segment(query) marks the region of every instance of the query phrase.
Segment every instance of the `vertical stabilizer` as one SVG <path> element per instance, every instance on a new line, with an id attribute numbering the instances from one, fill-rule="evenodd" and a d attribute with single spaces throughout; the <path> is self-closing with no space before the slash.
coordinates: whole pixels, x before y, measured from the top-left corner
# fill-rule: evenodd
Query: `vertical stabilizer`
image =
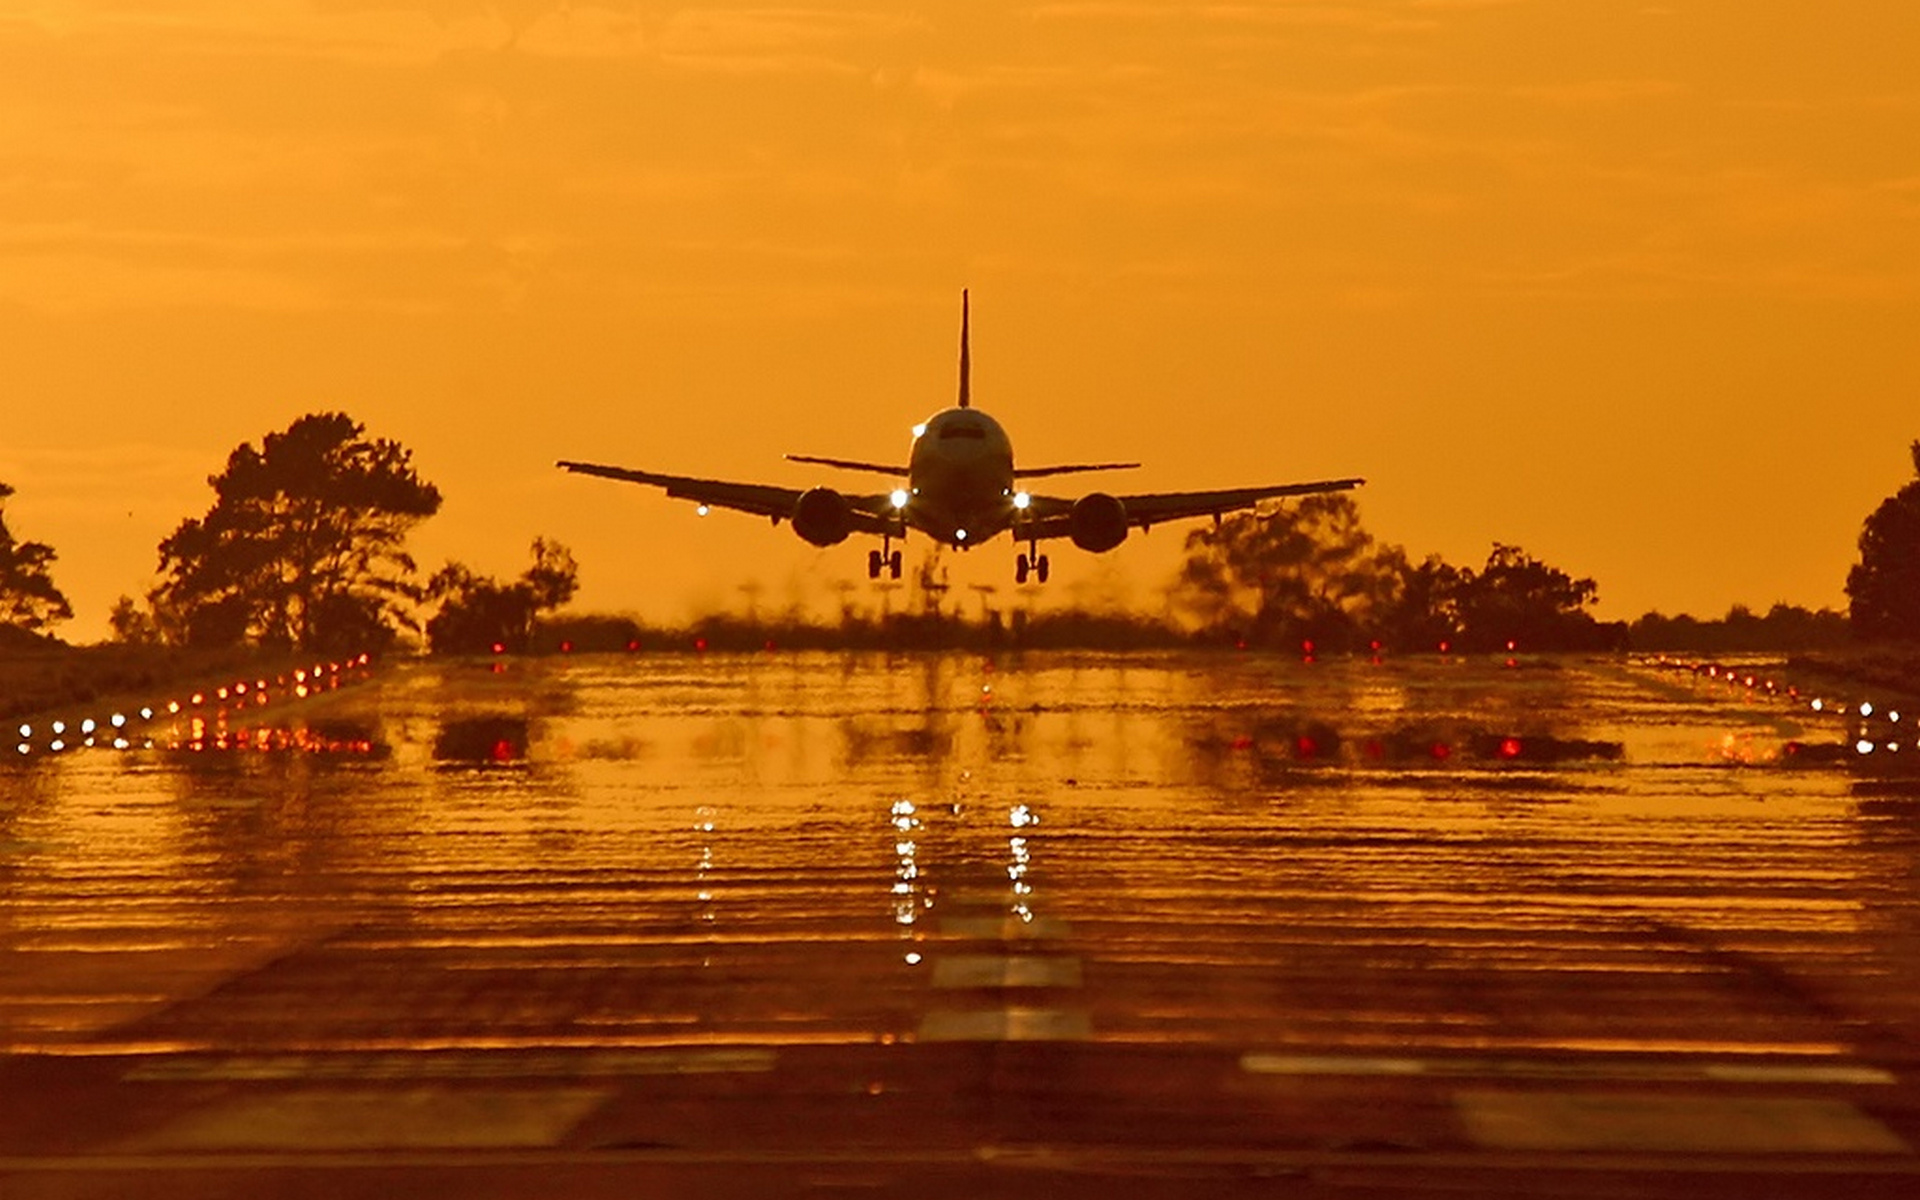
<path id="1" fill-rule="evenodd" d="M 959 386 L 958 405 L 961 409 L 970 407 L 970 361 L 969 338 L 969 303 L 967 290 L 963 289 L 963 315 L 961 337 L 959 368 Z"/>

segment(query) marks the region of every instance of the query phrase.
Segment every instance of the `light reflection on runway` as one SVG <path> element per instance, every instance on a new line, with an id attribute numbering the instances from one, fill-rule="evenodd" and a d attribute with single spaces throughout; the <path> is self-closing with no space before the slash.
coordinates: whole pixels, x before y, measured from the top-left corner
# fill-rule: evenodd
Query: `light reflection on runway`
<path id="1" fill-rule="evenodd" d="M 1790 1060 L 1854 1071 L 1910 1054 L 1915 945 L 1915 794 L 1901 777 L 1784 762 L 1781 747 L 1838 738 L 1796 709 L 1622 663 L 1278 662 L 1243 656 L 761 656 L 392 665 L 306 709 L 284 744 L 32 761 L 0 775 L 0 1043 L 12 1051 L 274 1054 L 888 1045 L 979 1040 L 1206 1047 L 1259 1062 L 1412 1060 L 1437 1055 Z M 298 753 L 319 738 L 365 752 Z"/>

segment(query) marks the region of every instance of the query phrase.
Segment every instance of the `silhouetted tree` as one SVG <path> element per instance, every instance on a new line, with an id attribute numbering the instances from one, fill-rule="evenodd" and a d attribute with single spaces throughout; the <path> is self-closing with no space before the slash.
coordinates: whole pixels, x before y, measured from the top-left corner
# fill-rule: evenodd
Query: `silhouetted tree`
<path id="1" fill-rule="evenodd" d="M 403 549 L 407 532 L 440 508 L 440 492 L 415 474 L 408 451 L 395 441 L 365 437 L 364 426 L 342 413 L 303 415 L 284 431 L 266 436 L 260 448 L 244 443 L 231 452 L 223 473 L 209 478 L 217 499 L 203 519 L 185 521 L 159 546 L 162 581 L 150 595 L 156 618 L 169 640 L 197 644 L 231 644 L 250 640 L 264 645 L 342 650 L 385 645 L 409 622 L 408 606 L 419 594 L 409 580 L 416 566 Z"/>
<path id="2" fill-rule="evenodd" d="M 1518 547 L 1495 542 L 1483 569 L 1478 574 L 1467 572 L 1457 593 L 1463 645 L 1471 649 L 1496 649 L 1510 642 L 1527 649 L 1581 649 L 1597 646 L 1603 640 L 1599 626 L 1586 610 L 1598 600 L 1597 584 L 1591 578 L 1575 578 L 1528 555 Z"/>
<path id="3" fill-rule="evenodd" d="M 37 634 L 48 625 L 71 618 L 72 610 L 67 598 L 52 582 L 51 567 L 57 556 L 49 545 L 38 542 L 17 542 L 0 512 L 0 625 Z M 15 491 L 11 486 L 0 482 L 0 508 Z"/>
<path id="4" fill-rule="evenodd" d="M 1280 504 L 1272 514 L 1244 512 L 1187 534 L 1186 557 L 1176 584 L 1176 603 L 1211 629 L 1235 629 L 1251 644 L 1282 646 L 1309 640 L 1333 650 L 1364 642 L 1394 616 L 1409 570 L 1403 550 L 1377 542 L 1360 524 L 1358 505 L 1346 494 L 1322 494 Z"/>
<path id="5" fill-rule="evenodd" d="M 495 579 L 476 575 L 462 563 L 450 562 L 432 577 L 425 592 L 441 603 L 438 612 L 426 623 L 430 647 L 435 653 L 480 653 L 497 646 L 510 651 L 524 651 L 531 640 L 538 613 L 562 606 L 577 592 L 579 568 L 570 551 L 558 543 L 536 537 L 531 548 L 533 564 L 515 583 L 504 584 Z"/>
<path id="6" fill-rule="evenodd" d="M 1733 605 L 1722 620 L 1701 620 L 1685 613 L 1670 617 L 1656 611 L 1645 614 L 1631 624 L 1628 639 L 1636 650 L 1744 651 L 1786 651 L 1834 648 L 1848 645 L 1852 641 L 1847 618 L 1841 613 L 1776 603 L 1763 615 L 1756 615 L 1744 605 Z"/>
<path id="7" fill-rule="evenodd" d="M 1851 568 L 1845 586 L 1849 601 L 1849 616 L 1855 632 L 1865 638 L 1920 641 L 1920 439 L 1911 445 L 1916 477 L 1883 502 L 1866 518 L 1859 539 L 1860 561 Z"/>
<path id="8" fill-rule="evenodd" d="M 164 641 L 159 624 L 151 610 L 142 608 L 131 596 L 122 595 L 116 601 L 109 614 L 110 640 L 127 645 L 155 645 Z"/>
<path id="9" fill-rule="evenodd" d="M 1397 598 L 1387 611 L 1377 632 L 1382 640 L 1395 647 L 1429 649 L 1459 643 L 1464 620 L 1462 610 L 1465 592 L 1475 577 L 1471 571 L 1448 564 L 1438 555 L 1429 555 L 1422 563 L 1404 570 Z"/>

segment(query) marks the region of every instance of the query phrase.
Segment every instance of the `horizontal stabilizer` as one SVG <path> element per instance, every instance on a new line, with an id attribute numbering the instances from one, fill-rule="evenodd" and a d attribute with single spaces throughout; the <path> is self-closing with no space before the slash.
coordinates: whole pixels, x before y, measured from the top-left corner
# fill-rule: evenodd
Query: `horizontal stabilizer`
<path id="1" fill-rule="evenodd" d="M 821 465 L 843 469 L 870 472 L 902 477 L 908 475 L 908 469 L 903 466 L 880 464 L 813 456 L 791 455 L 784 456 L 790 461 L 808 464 Z"/>
<path id="2" fill-rule="evenodd" d="M 1077 473 L 1117 470 L 1136 469 L 1142 465 L 1137 463 L 1106 463 L 1067 465 L 1032 468 L 1016 468 L 1014 475 L 1019 478 L 1035 478 Z"/>

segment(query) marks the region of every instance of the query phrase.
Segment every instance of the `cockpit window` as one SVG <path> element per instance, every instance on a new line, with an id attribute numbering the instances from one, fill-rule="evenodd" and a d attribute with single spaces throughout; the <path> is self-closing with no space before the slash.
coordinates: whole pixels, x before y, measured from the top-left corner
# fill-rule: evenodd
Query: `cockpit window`
<path id="1" fill-rule="evenodd" d="M 942 440 L 957 438 L 964 438 L 978 440 L 984 440 L 986 436 L 985 429 L 978 426 L 952 424 L 942 427 L 938 436 Z"/>

